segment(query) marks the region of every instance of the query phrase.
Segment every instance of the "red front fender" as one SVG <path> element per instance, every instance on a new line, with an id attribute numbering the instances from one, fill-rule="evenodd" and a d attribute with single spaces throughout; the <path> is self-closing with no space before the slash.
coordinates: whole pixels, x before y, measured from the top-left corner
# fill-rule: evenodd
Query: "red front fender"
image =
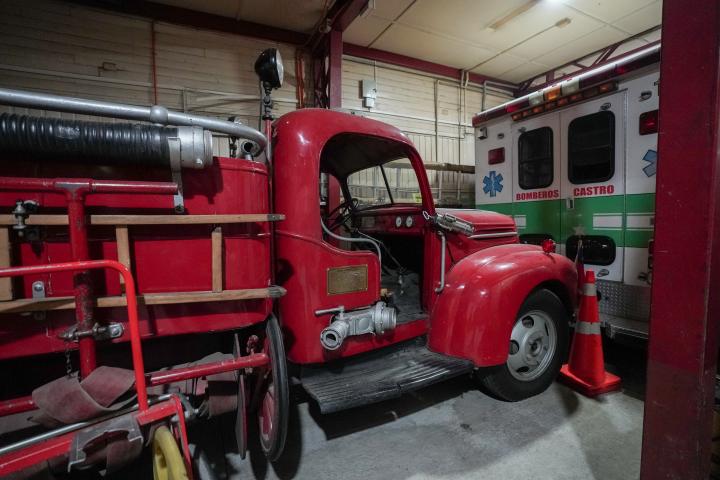
<path id="1" fill-rule="evenodd" d="M 429 348 L 439 353 L 471 360 L 477 367 L 503 364 L 507 358 L 511 331 L 522 303 L 532 291 L 540 286 L 544 286 L 555 292 L 571 309 L 574 305 L 577 282 L 577 273 L 573 262 L 561 255 L 543 253 L 540 247 L 520 244 L 491 247 L 477 252 L 461 260 L 448 272 L 443 292 L 439 295 L 431 314 L 429 338 Z"/>

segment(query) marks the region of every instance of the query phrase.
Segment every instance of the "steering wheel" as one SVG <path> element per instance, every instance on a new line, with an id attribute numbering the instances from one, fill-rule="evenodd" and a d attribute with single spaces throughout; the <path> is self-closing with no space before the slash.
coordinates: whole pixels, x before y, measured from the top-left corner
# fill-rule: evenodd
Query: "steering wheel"
<path id="1" fill-rule="evenodd" d="M 338 214 L 331 225 L 328 227 L 331 231 L 344 224 L 352 217 L 353 211 L 359 207 L 359 200 L 356 198 L 352 198 L 341 203 L 330 212 L 327 217 L 329 219 L 333 217 L 336 213 Z"/>

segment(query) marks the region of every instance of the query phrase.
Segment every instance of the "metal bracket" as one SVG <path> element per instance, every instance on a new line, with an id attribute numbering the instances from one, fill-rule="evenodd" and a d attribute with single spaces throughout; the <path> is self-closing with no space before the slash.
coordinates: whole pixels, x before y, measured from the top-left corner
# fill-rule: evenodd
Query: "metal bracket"
<path id="1" fill-rule="evenodd" d="M 17 200 L 15 207 L 12 212 L 15 222 L 12 227 L 14 231 L 16 231 L 19 237 L 25 237 L 27 232 L 28 227 L 25 222 L 30 215 L 37 212 L 40 204 L 34 200 Z"/>
<path id="2" fill-rule="evenodd" d="M 73 438 L 73 442 L 70 450 L 67 470 L 70 474 L 74 466 L 83 467 L 87 460 L 86 452 L 114 440 L 127 442 L 128 446 L 125 451 L 123 460 L 130 460 L 136 457 L 142 451 L 143 443 L 143 437 L 136 419 L 133 415 L 124 415 L 80 431 Z"/>
<path id="3" fill-rule="evenodd" d="M 46 292 L 45 283 L 39 280 L 32 283 L 32 299 L 46 298 Z M 45 320 L 46 316 L 46 311 L 38 311 L 33 313 L 33 318 L 39 321 Z"/>
<path id="4" fill-rule="evenodd" d="M 58 336 L 66 341 L 77 342 L 80 338 L 87 337 L 92 337 L 96 340 L 107 340 L 117 338 L 123 335 L 124 331 L 124 326 L 120 323 L 110 323 L 106 325 L 101 325 L 96 323 L 91 330 L 79 331 L 75 325 Z"/>
<path id="5" fill-rule="evenodd" d="M 32 283 L 32 298 L 35 299 L 40 298 L 44 298 L 46 297 L 46 293 L 45 284 L 43 281 L 36 281 Z"/>
<path id="6" fill-rule="evenodd" d="M 178 188 L 177 193 L 173 195 L 173 200 L 174 208 L 177 213 L 182 213 L 185 211 L 184 204 L 181 164 L 182 156 L 181 147 L 181 142 L 179 138 L 168 138 L 168 143 L 170 150 L 170 160 L 172 181 L 177 184 Z"/>

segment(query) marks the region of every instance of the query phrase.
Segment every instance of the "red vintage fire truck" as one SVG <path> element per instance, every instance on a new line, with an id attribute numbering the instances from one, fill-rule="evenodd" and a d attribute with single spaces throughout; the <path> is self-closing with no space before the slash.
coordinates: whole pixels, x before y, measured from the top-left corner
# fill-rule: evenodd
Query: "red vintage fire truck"
<path id="1" fill-rule="evenodd" d="M 0 205 L 5 211 L 0 217 L 0 358 L 3 389 L 0 416 L 31 417 L 36 427 L 0 447 L 0 476 L 27 469 L 116 471 L 137 457 L 144 445 L 153 444 L 153 468 L 166 479 L 192 475 L 185 422 L 236 411 L 237 447 L 244 456 L 248 430 L 257 430 L 261 447 L 272 461 L 278 458 L 285 443 L 291 378 L 301 385 L 325 413 L 376 402 L 458 375 L 474 373 L 489 393 L 510 402 L 542 393 L 555 378 L 568 345 L 568 326 L 575 308 L 577 276 L 573 262 L 554 252 L 552 243 L 541 246 L 519 244 L 513 219 L 490 211 L 436 209 L 420 155 L 401 131 L 383 123 L 333 110 L 299 109 L 272 122 L 270 92 L 282 83 L 282 60 L 274 48 L 262 54 L 255 66 L 263 84 L 265 134 L 241 124 L 169 111 L 10 90 L 0 90 L 0 104 L 139 121 L 148 123 L 94 122 L 8 113 L 0 115 Z M 383 166 L 405 162 L 417 189 L 413 194 L 389 179 Z M 212 157 L 212 131 L 230 137 L 232 157 Z M 386 188 L 369 190 L 358 180 L 370 172 L 382 177 Z M 340 201 L 334 200 L 334 185 L 339 185 Z"/>

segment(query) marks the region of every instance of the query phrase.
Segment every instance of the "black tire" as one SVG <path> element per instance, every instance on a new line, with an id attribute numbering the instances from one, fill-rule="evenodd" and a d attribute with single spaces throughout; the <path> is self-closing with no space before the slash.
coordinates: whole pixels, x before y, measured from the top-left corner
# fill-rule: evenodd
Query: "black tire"
<path id="1" fill-rule="evenodd" d="M 263 387 L 266 391 L 272 387 L 273 391 L 273 408 L 271 413 L 272 419 L 272 428 L 267 436 L 263 434 L 262 421 L 263 409 L 262 398 L 258 407 L 258 428 L 260 444 L 265 456 L 271 461 L 277 460 L 283 452 L 287 435 L 289 411 L 289 387 L 287 366 L 281 330 L 277 318 L 273 315 L 267 320 L 266 329 L 266 339 L 265 344 L 267 353 L 270 358 L 270 374 L 267 379 L 271 382 L 265 381 Z M 259 369 L 258 375 L 264 375 L 266 369 Z"/>
<path id="2" fill-rule="evenodd" d="M 528 322 L 528 313 L 537 312 L 544 313 L 554 326 L 556 334 L 556 345 L 547 361 L 543 361 L 544 365 L 541 372 L 537 372 L 537 377 L 523 380 L 516 378 L 524 373 L 517 373 L 513 374 L 508 363 L 477 373 L 482 386 L 491 395 L 502 400 L 514 402 L 529 398 L 545 391 L 552 383 L 557 376 L 567 352 L 569 335 L 569 315 L 561 300 L 551 291 L 544 289 L 540 289 L 531 293 L 522 304 L 514 328 L 521 322 Z M 517 347 L 517 342 L 513 343 L 511 338 L 510 350 Z"/>

